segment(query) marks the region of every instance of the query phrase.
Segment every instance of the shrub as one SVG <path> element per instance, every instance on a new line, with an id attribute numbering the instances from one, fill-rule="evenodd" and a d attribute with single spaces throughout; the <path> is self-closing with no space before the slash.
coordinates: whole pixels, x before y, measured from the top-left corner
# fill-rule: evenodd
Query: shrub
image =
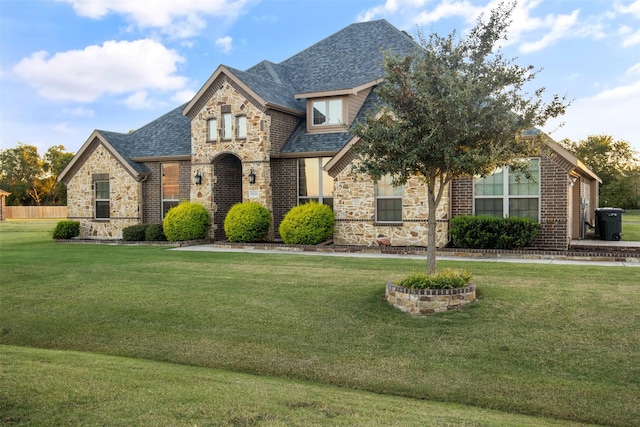
<path id="1" fill-rule="evenodd" d="M 515 249 L 532 246 L 537 235 L 540 224 L 527 218 L 515 217 L 503 218 L 488 216 L 458 216 L 451 220 L 450 236 L 454 247 L 481 249 Z"/>
<path id="2" fill-rule="evenodd" d="M 415 289 L 451 289 L 464 287 L 470 284 L 473 276 L 467 271 L 460 271 L 449 269 L 445 269 L 435 275 L 430 276 L 424 272 L 415 272 L 402 279 L 394 281 L 394 284 L 408 288 Z"/>
<path id="3" fill-rule="evenodd" d="M 145 240 L 150 241 L 166 241 L 167 239 L 164 233 L 162 224 L 148 224 L 145 233 Z"/>
<path id="4" fill-rule="evenodd" d="M 80 222 L 71 220 L 62 220 L 57 223 L 55 228 L 53 232 L 53 239 L 70 239 L 76 237 L 80 234 Z"/>
<path id="5" fill-rule="evenodd" d="M 211 222 L 209 213 L 203 205 L 192 202 L 182 202 L 169 210 L 165 216 L 163 223 L 164 233 L 168 241 L 180 241 L 200 239 L 205 238 Z"/>
<path id="6" fill-rule="evenodd" d="M 128 241 L 145 241 L 145 235 L 148 224 L 137 224 L 129 226 L 123 228 L 122 232 L 122 236 L 123 240 Z"/>
<path id="7" fill-rule="evenodd" d="M 287 244 L 300 244 L 315 245 L 327 240 L 333 235 L 334 221 L 333 211 L 327 205 L 311 202 L 292 208 L 285 216 L 279 227 L 279 232 L 283 240 Z"/>
<path id="8" fill-rule="evenodd" d="M 267 236 L 271 222 L 271 214 L 265 207 L 258 203 L 254 202 L 244 202 L 233 205 L 227 214 L 224 223 L 224 230 L 229 241 L 232 242 L 255 242 L 263 239 Z"/>

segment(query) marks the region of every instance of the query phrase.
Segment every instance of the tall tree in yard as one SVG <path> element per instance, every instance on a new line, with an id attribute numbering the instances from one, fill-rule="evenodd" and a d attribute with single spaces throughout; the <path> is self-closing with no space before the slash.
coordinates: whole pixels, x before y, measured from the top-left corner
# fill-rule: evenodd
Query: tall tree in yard
<path id="1" fill-rule="evenodd" d="M 428 188 L 428 229 L 427 274 L 436 274 L 436 211 L 447 184 L 455 178 L 488 175 L 498 167 L 511 164 L 518 168 L 516 160 L 537 154 L 541 145 L 539 139 L 522 137 L 523 131 L 544 125 L 548 119 L 563 114 L 569 102 L 555 94 L 548 103 L 543 100 L 544 87 L 530 94 L 524 88 L 538 74 L 532 66 L 522 67 L 501 56 L 497 43 L 505 38 L 515 3 L 500 5 L 490 13 L 486 22 L 481 16 L 466 38 L 458 38 L 455 32 L 444 38 L 432 33 L 428 38 L 419 32 L 418 37 L 421 48 L 405 57 L 384 53 L 384 81 L 375 89 L 380 101 L 378 111 L 353 126 L 351 132 L 360 139 L 355 148 L 357 158 L 353 171 L 370 175 L 375 182 L 385 175 L 391 175 L 394 185 L 404 184 L 412 176 L 422 176 Z"/>

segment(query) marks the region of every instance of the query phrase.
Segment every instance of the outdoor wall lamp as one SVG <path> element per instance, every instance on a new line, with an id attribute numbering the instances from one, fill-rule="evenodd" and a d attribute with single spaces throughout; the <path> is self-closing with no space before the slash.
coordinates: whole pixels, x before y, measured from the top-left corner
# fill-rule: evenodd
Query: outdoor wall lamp
<path id="1" fill-rule="evenodd" d="M 571 176 L 570 176 L 568 180 L 569 187 L 570 185 L 572 188 L 577 180 L 577 177 Z"/>
<path id="2" fill-rule="evenodd" d="M 197 171 L 194 177 L 194 183 L 197 185 L 201 185 L 202 183 L 202 174 L 201 176 L 200 171 Z"/>
<path id="3" fill-rule="evenodd" d="M 252 168 L 249 173 L 248 178 L 250 184 L 255 184 L 256 180 L 256 176 L 254 172 L 253 168 Z"/>

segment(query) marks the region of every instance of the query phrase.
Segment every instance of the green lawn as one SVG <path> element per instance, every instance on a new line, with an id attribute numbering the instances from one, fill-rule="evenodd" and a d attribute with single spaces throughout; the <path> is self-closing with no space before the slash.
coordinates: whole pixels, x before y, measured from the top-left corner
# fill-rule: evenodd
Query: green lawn
<path id="1" fill-rule="evenodd" d="M 117 402 L 129 402 L 122 419 L 112 424 L 172 424 L 285 425 L 298 424 L 353 425 L 394 424 L 430 424 L 423 419 L 433 416 L 437 425 L 554 425 L 547 419 L 620 426 L 640 425 L 640 287 L 637 268 L 494 263 L 439 262 L 439 267 L 467 268 L 475 275 L 480 300 L 463 310 L 425 318 L 412 318 L 389 307 L 382 299 L 385 279 L 425 267 L 417 260 L 341 258 L 277 254 L 182 252 L 154 246 L 56 245 L 44 231 L 54 226 L 47 222 L 0 223 L 1 318 L 0 339 L 3 369 L 0 378 L 1 420 L 40 425 L 53 416 L 51 424 L 106 424 Z M 65 350 L 54 353 L 37 349 Z M 519 415 L 542 417 L 533 420 Z"/>
<path id="2" fill-rule="evenodd" d="M 622 240 L 627 241 L 640 241 L 640 210 L 626 210 L 622 217 Z"/>

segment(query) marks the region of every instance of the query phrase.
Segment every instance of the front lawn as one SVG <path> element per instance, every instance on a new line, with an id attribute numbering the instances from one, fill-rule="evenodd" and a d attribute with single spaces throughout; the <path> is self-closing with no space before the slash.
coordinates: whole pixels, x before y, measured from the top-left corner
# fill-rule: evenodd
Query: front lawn
<path id="1" fill-rule="evenodd" d="M 640 210 L 626 210 L 622 217 L 622 241 L 640 241 Z"/>
<path id="2" fill-rule="evenodd" d="M 640 340 L 638 268 L 495 263 L 440 262 L 438 266 L 464 268 L 473 272 L 481 300 L 462 310 L 425 318 L 412 318 L 389 307 L 383 299 L 385 279 L 424 268 L 423 260 L 371 259 L 274 254 L 182 252 L 154 246 L 56 245 L 43 231 L 45 223 L 0 223 L 0 268 L 2 272 L 0 344 L 96 353 L 315 382 L 382 394 L 458 404 L 578 422 L 625 426 L 640 425 Z M 20 399 L 3 389 L 3 414 L 21 403 Z M 34 380 L 25 380 L 24 388 L 29 389 Z"/>

